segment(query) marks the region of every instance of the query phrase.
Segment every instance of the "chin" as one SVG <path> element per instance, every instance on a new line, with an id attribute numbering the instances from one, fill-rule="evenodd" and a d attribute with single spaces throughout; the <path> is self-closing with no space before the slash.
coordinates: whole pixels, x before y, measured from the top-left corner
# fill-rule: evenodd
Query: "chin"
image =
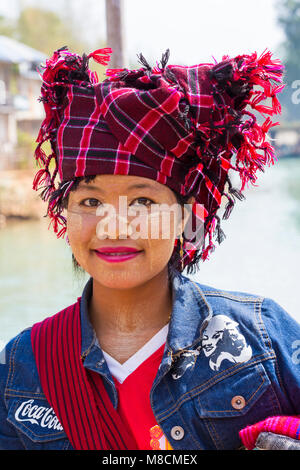
<path id="1" fill-rule="evenodd" d="M 164 266 L 152 266 L 147 269 L 147 265 L 143 262 L 142 265 L 137 265 L 130 267 L 126 267 L 126 269 L 112 269 L 100 267 L 95 267 L 88 271 L 93 279 L 100 284 L 108 288 L 115 289 L 128 289 L 137 287 L 142 285 L 149 281 L 158 275 L 164 270 Z"/>
<path id="2" fill-rule="evenodd" d="M 100 284 L 108 288 L 117 289 L 127 289 L 137 287 L 142 284 L 148 280 L 147 275 L 143 269 L 132 269 L 120 270 L 100 269 L 95 269 L 90 273 L 91 277 Z"/>

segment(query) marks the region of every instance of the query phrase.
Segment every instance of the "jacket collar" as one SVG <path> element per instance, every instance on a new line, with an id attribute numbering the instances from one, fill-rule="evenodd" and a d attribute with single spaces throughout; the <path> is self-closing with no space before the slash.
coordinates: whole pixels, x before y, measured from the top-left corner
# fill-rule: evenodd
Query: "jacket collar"
<path id="1" fill-rule="evenodd" d="M 93 279 L 94 278 L 90 277 L 85 286 L 81 297 L 80 304 L 81 329 L 81 354 L 86 356 L 93 346 L 97 343 L 97 339 L 95 331 L 90 321 L 89 314 L 89 302 L 92 296 L 93 288 Z"/>
<path id="2" fill-rule="evenodd" d="M 173 280 L 173 306 L 168 337 L 167 344 L 172 353 L 176 353 L 184 349 L 192 349 L 200 340 L 203 329 L 212 315 L 212 309 L 200 287 L 193 281 L 189 278 L 179 273 Z"/>

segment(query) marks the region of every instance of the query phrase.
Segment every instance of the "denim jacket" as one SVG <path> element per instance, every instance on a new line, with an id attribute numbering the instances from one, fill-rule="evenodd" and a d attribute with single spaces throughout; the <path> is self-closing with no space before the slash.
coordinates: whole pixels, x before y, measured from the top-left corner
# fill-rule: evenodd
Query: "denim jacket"
<path id="1" fill-rule="evenodd" d="M 284 309 L 271 299 L 248 293 L 222 290 L 198 283 L 183 275 L 177 275 L 172 282 L 173 292 L 173 309 L 163 357 L 150 393 L 151 406 L 157 422 L 173 448 L 177 450 L 204 449 L 238 449 L 243 447 L 238 435 L 241 429 L 271 416 L 300 414 L 300 326 Z M 73 448 L 46 398 L 41 387 L 30 341 L 30 328 L 27 328 L 10 341 L 0 355 L 0 449 L 61 450 Z M 92 277 L 86 283 L 81 299 L 82 353 L 85 357 L 84 366 L 100 373 L 115 409 L 119 403 L 114 382 L 88 316 L 88 303 L 92 293 Z"/>

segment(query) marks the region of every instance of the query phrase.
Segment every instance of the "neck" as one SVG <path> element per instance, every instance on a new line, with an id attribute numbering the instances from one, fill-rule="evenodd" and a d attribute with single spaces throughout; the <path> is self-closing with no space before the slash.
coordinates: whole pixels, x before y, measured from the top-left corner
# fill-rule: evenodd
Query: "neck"
<path id="1" fill-rule="evenodd" d="M 103 349 L 122 363 L 138 350 L 168 322 L 172 311 L 172 287 L 168 279 L 168 274 L 167 270 L 160 273 L 152 279 L 141 285 L 127 289 L 117 289 L 108 288 L 98 283 L 97 280 L 93 279 L 93 294 L 91 298 L 89 308 L 90 318 L 95 330 L 100 344 Z"/>

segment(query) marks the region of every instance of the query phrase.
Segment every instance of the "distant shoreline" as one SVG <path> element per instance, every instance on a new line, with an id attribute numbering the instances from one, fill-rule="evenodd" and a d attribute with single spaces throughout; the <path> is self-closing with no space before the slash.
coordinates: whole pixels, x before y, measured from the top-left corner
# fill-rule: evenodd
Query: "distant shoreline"
<path id="1" fill-rule="evenodd" d="M 45 214 L 45 203 L 40 198 L 38 193 L 32 189 L 32 185 L 36 170 L 4 170 L 0 171 L 0 228 L 4 227 L 11 220 L 40 220 Z"/>
<path id="2" fill-rule="evenodd" d="M 0 229 L 4 227 L 11 222 L 33 220 L 42 220 L 46 214 L 47 208 L 47 204 L 39 196 L 40 192 L 32 189 L 33 180 L 36 174 L 37 169 L 21 169 L 17 170 L 0 170 Z M 228 201 L 223 195 L 221 206 L 221 209 Z M 235 179 L 238 176 L 234 174 L 232 176 L 233 183 L 235 183 Z"/>

